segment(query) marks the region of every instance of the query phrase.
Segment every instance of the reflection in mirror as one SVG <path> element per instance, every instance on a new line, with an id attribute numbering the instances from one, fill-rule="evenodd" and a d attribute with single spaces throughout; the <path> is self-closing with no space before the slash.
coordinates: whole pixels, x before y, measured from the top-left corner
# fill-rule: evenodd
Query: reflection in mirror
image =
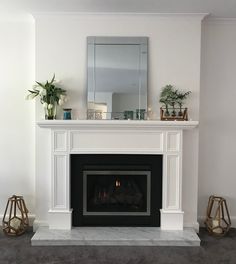
<path id="1" fill-rule="evenodd" d="M 88 119 L 145 119 L 145 115 L 147 108 L 147 37 L 88 37 Z"/>

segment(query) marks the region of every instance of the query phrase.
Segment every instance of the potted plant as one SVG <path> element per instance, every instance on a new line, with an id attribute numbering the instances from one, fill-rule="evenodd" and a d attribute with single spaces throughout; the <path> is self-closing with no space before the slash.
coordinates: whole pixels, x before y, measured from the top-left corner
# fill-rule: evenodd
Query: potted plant
<path id="1" fill-rule="evenodd" d="M 186 92 L 180 91 L 177 89 L 175 89 L 173 85 L 165 85 L 167 86 L 163 87 L 160 95 L 160 99 L 159 102 L 165 105 L 165 111 L 164 111 L 161 106 L 161 120 L 187 120 L 188 118 L 187 111 L 187 107 L 183 112 L 182 109 L 183 105 L 185 101 L 191 92 L 191 91 Z M 176 105 L 180 106 L 178 107 L 179 111 L 177 115 L 176 109 Z M 171 108 L 171 114 L 170 111 L 169 111 Z"/>
<path id="2" fill-rule="evenodd" d="M 165 116 L 170 116 L 169 108 L 169 104 L 170 106 L 172 102 L 173 104 L 173 95 L 175 91 L 174 90 L 173 86 L 171 85 L 165 85 L 167 86 L 163 87 L 160 95 L 160 99 L 159 102 L 165 105 Z"/>
<path id="3" fill-rule="evenodd" d="M 50 81 L 47 80 L 45 84 L 36 81 L 36 85 L 33 86 L 33 90 L 27 90 L 31 93 L 26 96 L 27 101 L 29 99 L 33 99 L 38 96 L 40 97 L 40 101 L 43 105 L 45 112 L 45 119 L 56 119 L 57 104 L 58 105 L 63 105 L 66 100 L 67 100 L 66 95 L 66 90 L 63 89 L 57 86 L 55 79 L 55 73 Z"/>
<path id="4" fill-rule="evenodd" d="M 183 114 L 182 109 L 182 105 L 183 107 L 184 102 L 190 94 L 191 92 L 192 91 L 185 92 L 176 90 L 177 100 L 177 104 L 179 105 L 179 109 L 178 116 L 182 116 Z"/>
<path id="5" fill-rule="evenodd" d="M 175 105 L 176 107 L 178 97 L 177 92 L 178 92 L 177 90 L 173 90 L 171 94 L 170 95 L 170 104 L 172 108 L 172 117 L 175 117 L 176 116 L 176 112 Z"/>

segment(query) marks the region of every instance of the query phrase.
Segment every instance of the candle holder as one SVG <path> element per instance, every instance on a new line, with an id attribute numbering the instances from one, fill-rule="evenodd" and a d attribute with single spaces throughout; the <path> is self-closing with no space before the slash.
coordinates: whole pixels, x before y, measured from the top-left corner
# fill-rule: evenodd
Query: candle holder
<path id="1" fill-rule="evenodd" d="M 231 222 L 229 213 L 226 201 L 223 197 L 214 196 L 210 196 L 209 199 L 207 209 L 207 214 L 205 222 L 206 227 L 210 234 L 218 236 L 222 236 L 226 234 L 229 230 L 231 225 Z"/>
<path id="2" fill-rule="evenodd" d="M 160 119 L 163 121 L 188 121 L 188 110 L 187 108 L 181 109 L 183 108 L 174 107 L 176 108 L 169 108 L 161 107 L 160 110 Z"/>
<path id="3" fill-rule="evenodd" d="M 18 236 L 24 233 L 26 230 L 29 224 L 28 217 L 28 211 L 25 204 L 24 200 L 22 196 L 18 196 L 14 195 L 13 196 L 9 198 L 6 207 L 2 223 L 4 233 L 11 236 Z"/>
<path id="4" fill-rule="evenodd" d="M 72 109 L 70 108 L 64 108 L 63 111 L 63 120 L 71 120 L 71 113 Z"/>

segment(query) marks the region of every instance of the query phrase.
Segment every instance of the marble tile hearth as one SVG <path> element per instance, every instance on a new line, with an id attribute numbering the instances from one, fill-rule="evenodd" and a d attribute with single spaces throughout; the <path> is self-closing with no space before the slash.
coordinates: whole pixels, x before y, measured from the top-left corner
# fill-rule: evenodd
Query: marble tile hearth
<path id="1" fill-rule="evenodd" d="M 72 245 L 81 246 L 200 246 L 200 240 L 199 238 L 193 229 L 187 228 L 183 230 L 167 231 L 169 230 L 162 230 L 156 227 L 75 227 L 70 230 L 60 230 L 50 229 L 47 227 L 40 227 L 32 238 L 31 241 L 32 246 L 74 246 Z"/>

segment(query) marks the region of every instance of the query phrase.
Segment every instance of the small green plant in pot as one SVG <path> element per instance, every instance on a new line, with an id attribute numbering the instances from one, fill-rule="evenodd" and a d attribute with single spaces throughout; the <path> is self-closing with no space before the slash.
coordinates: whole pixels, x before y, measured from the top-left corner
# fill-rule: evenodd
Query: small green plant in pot
<path id="1" fill-rule="evenodd" d="M 172 108 L 171 116 L 172 115 L 174 118 L 176 115 L 176 110 L 175 106 L 176 107 L 178 95 L 177 94 L 177 90 L 175 90 L 171 93 L 170 98 L 170 104 Z"/>
<path id="2" fill-rule="evenodd" d="M 190 95 L 191 91 L 185 92 L 176 90 L 177 100 L 177 104 L 179 105 L 179 109 L 178 116 L 182 116 L 183 114 L 182 108 L 185 101 L 189 95 Z"/>
<path id="3" fill-rule="evenodd" d="M 57 104 L 58 105 L 63 105 L 67 100 L 66 94 L 66 90 L 63 89 L 57 86 L 55 79 L 55 73 L 50 81 L 47 80 L 45 84 L 36 81 L 36 85 L 34 85 L 32 90 L 27 90 L 31 93 L 26 96 L 27 100 L 36 98 L 38 96 L 40 97 L 40 101 L 43 105 L 45 112 L 45 119 L 56 119 Z"/>
<path id="4" fill-rule="evenodd" d="M 162 88 L 160 96 L 159 102 L 163 104 L 165 107 L 161 108 L 161 120 L 188 120 L 187 108 L 185 108 L 183 112 L 182 108 L 185 101 L 191 92 L 191 91 L 186 92 L 180 91 L 177 89 L 172 85 L 167 85 Z M 175 106 L 178 105 L 178 107 Z"/>
<path id="5" fill-rule="evenodd" d="M 167 86 L 163 87 L 160 95 L 160 99 L 159 102 L 165 105 L 165 116 L 170 116 L 169 107 L 171 105 L 173 105 L 173 95 L 175 92 L 174 87 L 171 85 L 165 85 Z"/>

